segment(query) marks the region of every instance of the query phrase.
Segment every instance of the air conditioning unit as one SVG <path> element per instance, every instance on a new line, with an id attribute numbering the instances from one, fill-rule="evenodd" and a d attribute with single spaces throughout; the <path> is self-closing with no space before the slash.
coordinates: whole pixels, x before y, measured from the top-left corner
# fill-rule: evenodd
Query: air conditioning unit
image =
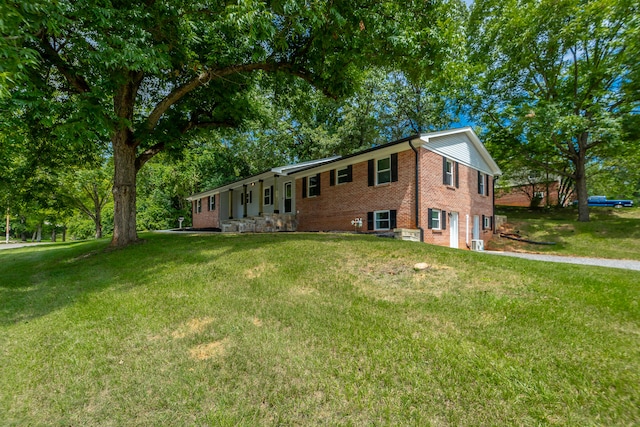
<path id="1" fill-rule="evenodd" d="M 471 250 L 476 251 L 484 251 L 484 241 L 481 239 L 472 239 L 471 242 Z"/>

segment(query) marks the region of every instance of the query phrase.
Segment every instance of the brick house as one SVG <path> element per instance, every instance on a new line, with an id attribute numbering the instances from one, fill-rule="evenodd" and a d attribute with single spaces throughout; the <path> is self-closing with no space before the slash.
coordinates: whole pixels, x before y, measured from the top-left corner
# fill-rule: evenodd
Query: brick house
<path id="1" fill-rule="evenodd" d="M 561 177 L 548 179 L 533 177 L 528 177 L 525 179 L 507 181 L 496 186 L 495 191 L 495 204 L 499 206 L 527 207 L 544 206 L 568 206 L 574 198 L 572 189 L 563 182 Z"/>
<path id="2" fill-rule="evenodd" d="M 480 247 L 492 237 L 494 209 L 493 194 L 494 179 L 501 171 L 471 128 L 466 127 L 408 137 L 343 157 L 335 157 L 281 167 L 189 197 L 193 204 L 193 228 L 219 228 L 223 231 L 354 231 L 353 219 L 362 219 L 362 232 L 390 233 L 429 243 L 457 248 Z"/>

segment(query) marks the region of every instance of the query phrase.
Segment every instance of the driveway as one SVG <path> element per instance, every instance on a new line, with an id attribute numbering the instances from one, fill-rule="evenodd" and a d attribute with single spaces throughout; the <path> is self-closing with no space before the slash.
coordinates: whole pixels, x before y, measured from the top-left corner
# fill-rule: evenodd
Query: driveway
<path id="1" fill-rule="evenodd" d="M 538 254 L 509 252 L 489 251 L 484 251 L 489 254 L 515 257 L 540 261 L 588 265 L 640 271 L 640 261 L 630 260 L 605 259 L 599 258 L 575 257 Z"/>

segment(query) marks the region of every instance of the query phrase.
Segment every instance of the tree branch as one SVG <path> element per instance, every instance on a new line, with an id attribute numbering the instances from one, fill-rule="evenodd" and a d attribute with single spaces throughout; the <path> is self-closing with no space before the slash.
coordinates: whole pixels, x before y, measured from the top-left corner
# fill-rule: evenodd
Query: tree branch
<path id="1" fill-rule="evenodd" d="M 260 63 L 255 63 L 235 65 L 219 69 L 204 71 L 182 85 L 176 88 L 157 104 L 149 116 L 146 123 L 146 128 L 150 133 L 156 127 L 163 114 L 173 105 L 195 89 L 206 84 L 212 80 L 223 78 L 234 74 L 259 70 L 268 71 L 285 71 L 289 74 L 300 78 L 314 85 L 312 75 L 301 69 L 296 68 L 293 63 L 287 62 L 262 62 Z M 323 92 L 326 96 L 333 97 L 333 95 L 323 90 Z"/>
<path id="2" fill-rule="evenodd" d="M 136 172 L 140 170 L 144 164 L 156 155 L 165 149 L 165 142 L 158 142 L 158 143 L 149 148 L 140 154 L 136 157 L 135 164 Z"/>
<path id="3" fill-rule="evenodd" d="M 83 93 L 90 92 L 91 88 L 85 79 L 78 72 L 74 67 L 64 61 L 57 51 L 52 47 L 48 39 L 46 31 L 42 30 L 36 35 L 40 38 L 41 55 L 58 69 L 58 70 L 72 87 L 79 93 Z"/>

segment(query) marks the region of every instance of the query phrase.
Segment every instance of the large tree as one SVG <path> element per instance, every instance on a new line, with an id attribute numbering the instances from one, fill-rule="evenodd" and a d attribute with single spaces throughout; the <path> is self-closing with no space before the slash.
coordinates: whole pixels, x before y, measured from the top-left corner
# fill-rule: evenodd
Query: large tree
<path id="1" fill-rule="evenodd" d="M 622 142 L 622 120 L 638 106 L 637 65 L 640 61 L 637 47 L 639 6 L 635 0 L 476 0 L 474 4 L 469 25 L 470 57 L 474 67 L 469 75 L 472 80 L 471 98 L 475 100 L 475 112 L 492 135 L 511 135 L 507 138 L 493 138 L 516 146 L 514 151 L 536 170 L 551 168 L 550 172 L 566 176 L 574 182 L 578 201 L 578 220 L 589 221 L 586 166 L 591 162 L 601 161 Z"/>
<path id="2" fill-rule="evenodd" d="M 136 241 L 136 174 L 145 163 L 158 153 L 184 143 L 198 128 L 239 127 L 252 106 L 250 94 L 257 72 L 277 74 L 277 84 L 287 85 L 290 78 L 302 79 L 329 95 L 339 96 L 350 91 L 354 77 L 365 64 L 389 64 L 407 69 L 415 76 L 433 69 L 440 61 L 451 21 L 448 7 L 440 2 L 359 0 L 347 1 L 270 1 L 248 0 L 236 2 L 172 0 L 144 2 L 83 0 L 29 1 L 0 4 L 0 14 L 6 18 L 0 26 L 0 51 L 4 62 L 0 69 L 0 82 L 13 84 L 1 92 L 11 92 L 14 100 L 47 86 L 45 103 L 73 105 L 74 113 L 67 119 L 74 124 L 66 135 L 82 139 L 87 129 L 97 134 L 108 130 L 114 162 L 114 221 L 113 246 L 124 246 Z"/>

